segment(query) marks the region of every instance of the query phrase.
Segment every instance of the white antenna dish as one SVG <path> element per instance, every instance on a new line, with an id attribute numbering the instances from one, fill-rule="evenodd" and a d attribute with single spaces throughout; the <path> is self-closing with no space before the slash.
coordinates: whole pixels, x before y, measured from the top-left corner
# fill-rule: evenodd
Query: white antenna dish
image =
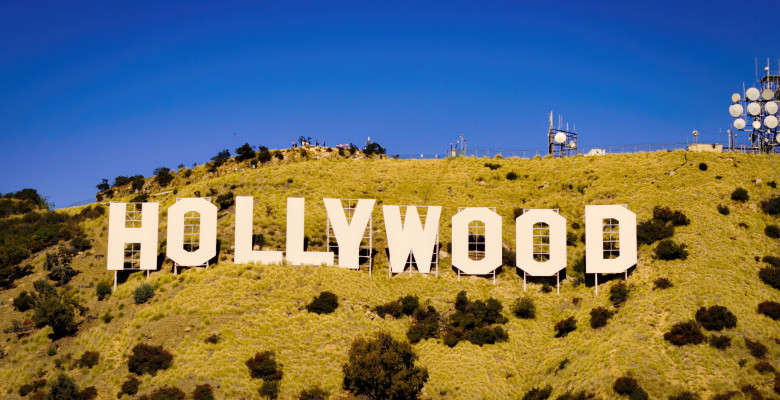
<path id="1" fill-rule="evenodd" d="M 741 98 L 740 94 L 736 93 L 733 93 L 731 97 L 732 102 L 735 103 L 739 102 L 741 99 Z"/>
<path id="2" fill-rule="evenodd" d="M 778 105 L 776 102 L 772 101 L 768 101 L 765 105 L 765 111 L 769 114 L 776 114 L 778 110 Z"/>
<path id="3" fill-rule="evenodd" d="M 747 109 L 748 113 L 753 116 L 758 116 L 761 110 L 761 109 L 760 105 L 756 102 L 752 102 L 748 104 Z"/>
<path id="4" fill-rule="evenodd" d="M 764 124 L 767 128 L 772 129 L 776 128 L 778 125 L 778 120 L 776 116 L 770 115 L 771 116 L 767 116 L 764 120 Z"/>
<path id="5" fill-rule="evenodd" d="M 755 129 L 760 129 L 761 127 L 761 122 L 758 120 L 754 120 L 752 123 L 752 127 Z"/>
<path id="6" fill-rule="evenodd" d="M 566 140 L 566 135 L 562 132 L 557 132 L 554 137 L 554 141 L 559 144 L 561 144 L 565 142 Z"/>
<path id="7" fill-rule="evenodd" d="M 760 93 L 758 89 L 754 87 L 752 87 L 746 90 L 746 98 L 751 101 L 755 101 L 759 99 Z"/>
<path id="8" fill-rule="evenodd" d="M 743 109 L 742 105 L 738 104 L 732 104 L 729 108 L 729 112 L 731 116 L 735 118 L 739 117 L 743 113 Z"/>
<path id="9" fill-rule="evenodd" d="M 745 120 L 741 118 L 738 118 L 734 120 L 733 125 L 736 129 L 740 130 L 744 129 L 746 125 L 746 121 Z"/>
<path id="10" fill-rule="evenodd" d="M 575 149 L 576 147 L 576 142 L 574 141 L 570 141 L 568 146 L 569 146 L 570 149 Z"/>
<path id="11" fill-rule="evenodd" d="M 775 138 L 776 141 L 779 142 L 780 142 L 780 134 L 778 134 Z"/>
<path id="12" fill-rule="evenodd" d="M 774 96 L 774 92 L 770 89 L 765 89 L 761 92 L 761 96 L 763 100 L 767 101 L 772 100 Z"/>

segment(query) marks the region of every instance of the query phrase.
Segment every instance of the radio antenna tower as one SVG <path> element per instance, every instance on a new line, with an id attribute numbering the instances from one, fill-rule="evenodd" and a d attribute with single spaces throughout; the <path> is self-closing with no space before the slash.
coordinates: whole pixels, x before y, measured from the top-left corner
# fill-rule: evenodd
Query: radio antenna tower
<path id="1" fill-rule="evenodd" d="M 756 58 L 756 84 L 740 93 L 735 93 L 731 95 L 732 104 L 729 108 L 730 115 L 734 118 L 733 126 L 736 130 L 748 132 L 751 145 L 749 151 L 757 153 L 769 153 L 780 149 L 780 132 L 777 115 L 780 102 L 780 64 L 777 71 L 771 72 L 769 58 L 767 58 L 767 64 L 764 68 L 764 74 L 759 77 Z"/>
<path id="2" fill-rule="evenodd" d="M 559 116 L 558 126 L 556 129 L 553 124 L 553 111 L 551 111 L 549 117 L 548 142 L 548 153 L 557 157 L 561 157 L 577 155 L 577 139 L 576 126 L 575 124 L 570 132 L 567 122 L 565 129 L 563 129 L 562 119 L 560 115 Z"/>

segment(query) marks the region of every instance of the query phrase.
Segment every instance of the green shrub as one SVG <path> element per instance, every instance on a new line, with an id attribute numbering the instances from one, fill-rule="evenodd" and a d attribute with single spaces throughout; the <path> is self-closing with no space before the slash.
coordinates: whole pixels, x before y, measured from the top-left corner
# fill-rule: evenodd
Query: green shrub
<path id="1" fill-rule="evenodd" d="M 530 297 L 523 297 L 517 299 L 514 303 L 512 307 L 512 311 L 516 317 L 524 319 L 534 319 L 536 310 L 535 305 L 533 301 Z"/>
<path id="2" fill-rule="evenodd" d="M 97 389 L 93 386 L 91 386 L 84 388 L 80 393 L 80 400 L 90 400 L 95 399 L 98 395 Z"/>
<path id="3" fill-rule="evenodd" d="M 386 154 L 386 149 L 380 146 L 378 143 L 373 142 L 366 145 L 363 150 L 364 154 L 368 157 L 369 157 L 375 154 L 379 155 L 380 154 Z"/>
<path id="4" fill-rule="evenodd" d="M 255 153 L 251 146 L 247 142 L 245 144 L 236 149 L 236 160 L 240 162 L 251 159 L 255 157 Z"/>
<path id="5" fill-rule="evenodd" d="M 757 312 L 760 314 L 764 314 L 774 320 L 780 320 L 780 303 L 772 301 L 766 301 L 759 304 Z"/>
<path id="6" fill-rule="evenodd" d="M 699 344 L 704 341 L 704 337 L 698 325 L 695 321 L 689 321 L 685 322 L 680 322 L 673 325 L 670 331 L 664 334 L 664 339 L 677 346 L 681 346 L 689 344 Z"/>
<path id="7" fill-rule="evenodd" d="M 440 316 L 438 312 L 434 307 L 429 305 L 426 309 L 421 308 L 417 308 L 412 315 L 412 321 L 407 332 L 407 337 L 411 343 L 417 343 L 423 339 L 436 338 L 439 336 L 440 326 Z"/>
<path id="8" fill-rule="evenodd" d="M 316 386 L 302 390 L 299 396 L 299 400 L 326 400 L 328 397 L 328 392 Z"/>
<path id="9" fill-rule="evenodd" d="M 635 392 L 641 390 L 641 388 L 638 383 L 637 380 L 632 377 L 627 376 L 623 376 L 616 379 L 613 385 L 613 389 L 617 394 L 622 395 L 630 395 Z"/>
<path id="10" fill-rule="evenodd" d="M 665 277 L 661 277 L 654 280 L 654 290 L 657 289 L 665 289 L 673 287 L 672 283 L 669 279 Z"/>
<path id="11" fill-rule="evenodd" d="M 160 187 L 164 187 L 168 185 L 174 178 L 172 174 L 170 168 L 164 167 L 160 167 L 154 170 L 155 178 Z"/>
<path id="12" fill-rule="evenodd" d="M 419 298 L 416 296 L 408 295 L 403 297 L 399 300 L 402 307 L 402 311 L 404 315 L 411 316 L 419 307 Z"/>
<path id="13" fill-rule="evenodd" d="M 134 294 L 134 300 L 136 304 L 140 304 L 145 303 L 154 296 L 154 286 L 148 283 L 144 283 L 135 289 Z"/>
<path id="14" fill-rule="evenodd" d="M 58 294 L 55 288 L 45 281 L 40 280 L 33 283 L 37 293 L 35 303 L 34 313 L 32 319 L 37 327 L 50 326 L 53 331 L 52 335 L 55 339 L 70 335 L 77 331 L 77 325 L 75 321 L 76 301 L 65 292 Z"/>
<path id="15" fill-rule="evenodd" d="M 543 388 L 533 388 L 524 394 L 521 400 L 545 400 L 549 398 L 552 392 L 552 387 L 549 385 Z"/>
<path id="16" fill-rule="evenodd" d="M 605 326 L 607 322 L 616 312 L 610 310 L 603 307 L 598 307 L 591 310 L 590 315 L 591 316 L 590 323 L 591 327 L 595 329 L 601 327 Z"/>
<path id="17" fill-rule="evenodd" d="M 359 395 L 366 395 L 370 398 L 381 399 L 417 399 L 422 388 L 428 378 L 428 370 L 413 365 L 417 357 L 409 343 L 395 341 L 389 333 L 379 332 L 374 339 L 367 340 L 361 337 L 354 340 L 351 345 L 348 352 L 348 361 L 343 367 L 343 388 Z"/>
<path id="18" fill-rule="evenodd" d="M 491 298 L 485 301 L 476 300 L 470 302 L 465 291 L 460 291 L 456 297 L 455 306 L 455 312 L 449 316 L 445 325 L 443 337 L 445 344 L 451 347 L 455 346 L 460 340 L 468 340 L 475 344 L 481 345 L 498 341 L 503 341 L 507 339 L 506 332 L 502 329 L 497 329 L 489 325 L 507 323 L 508 319 L 501 314 L 503 307 L 499 301 Z"/>
<path id="19" fill-rule="evenodd" d="M 215 344 L 219 343 L 222 339 L 220 335 L 218 334 L 211 334 L 204 340 L 206 343 Z"/>
<path id="20" fill-rule="evenodd" d="M 60 373 L 51 385 L 47 398 L 49 399 L 64 400 L 81 400 L 80 390 L 73 380 L 69 376 L 64 373 Z"/>
<path id="21" fill-rule="evenodd" d="M 670 238 L 674 235 L 674 227 L 672 224 L 656 219 L 652 219 L 650 220 L 641 222 L 637 226 L 637 240 L 639 244 L 651 244 L 657 241 Z"/>
<path id="22" fill-rule="evenodd" d="M 613 285 L 610 289 L 609 295 L 609 299 L 615 307 L 617 307 L 627 300 L 629 292 L 629 288 L 622 280 Z"/>
<path id="23" fill-rule="evenodd" d="M 773 225 L 768 225 L 766 226 L 764 231 L 766 235 L 767 236 L 775 239 L 780 238 L 780 229 L 777 225 L 771 224 Z"/>
<path id="24" fill-rule="evenodd" d="M 114 317 L 108 310 L 101 318 L 104 323 L 110 323 L 113 319 Z"/>
<path id="25" fill-rule="evenodd" d="M 765 267 L 760 269 L 758 274 L 760 279 L 765 283 L 771 286 L 776 289 L 780 290 L 780 267 L 773 267 Z"/>
<path id="26" fill-rule="evenodd" d="M 91 351 L 85 351 L 80 358 L 77 363 L 78 367 L 86 368 L 90 369 L 97 365 L 99 361 L 99 352 Z"/>
<path id="27" fill-rule="evenodd" d="M 487 162 L 483 165 L 486 167 L 490 169 L 491 170 L 495 170 L 501 167 L 501 165 L 497 163 L 493 163 Z"/>
<path id="28" fill-rule="evenodd" d="M 712 331 L 719 331 L 725 328 L 732 328 L 736 327 L 737 319 L 735 315 L 729 311 L 726 307 L 716 305 L 708 308 L 702 307 L 696 312 L 695 316 L 696 320 L 704 329 Z"/>
<path id="29" fill-rule="evenodd" d="M 180 389 L 176 387 L 164 387 L 162 388 L 158 388 L 148 394 L 142 396 L 137 399 L 139 400 L 183 400 L 186 398 L 186 394 Z"/>
<path id="30" fill-rule="evenodd" d="M 80 251 L 86 251 L 92 247 L 91 241 L 87 238 L 85 234 L 82 234 L 75 237 L 71 241 L 71 245 L 75 250 Z"/>
<path id="31" fill-rule="evenodd" d="M 754 357 L 758 358 L 762 358 L 767 354 L 768 350 L 766 346 L 758 341 L 753 341 L 745 337 L 745 345 L 748 350 Z"/>
<path id="32" fill-rule="evenodd" d="M 772 364 L 766 361 L 760 361 L 754 365 L 754 369 L 760 373 L 762 374 L 769 373 L 774 373 L 775 369 Z"/>
<path id="33" fill-rule="evenodd" d="M 670 400 L 699 400 L 702 398 L 699 394 L 688 391 L 684 391 L 674 395 L 671 395 L 667 398 Z"/>
<path id="34" fill-rule="evenodd" d="M 28 384 L 24 384 L 20 387 L 18 391 L 19 395 L 23 397 L 44 387 L 45 387 L 47 380 L 42 378 L 35 380 Z"/>
<path id="35" fill-rule="evenodd" d="M 277 381 L 281 380 L 283 376 L 283 372 L 280 365 L 276 362 L 274 351 L 264 351 L 256 353 L 256 355 L 248 359 L 245 363 L 249 370 L 250 376 L 254 379 L 261 379 L 265 381 Z"/>
<path id="36" fill-rule="evenodd" d="M 335 311 L 338 306 L 338 299 L 336 295 L 329 291 L 325 291 L 320 293 L 320 295 L 314 298 L 311 303 L 307 304 L 306 307 L 307 311 L 319 314 L 329 314 Z"/>
<path id="37" fill-rule="evenodd" d="M 133 376 L 129 376 L 126 381 L 122 383 L 120 388 L 122 393 L 130 395 L 133 395 L 137 393 L 141 382 Z"/>
<path id="38" fill-rule="evenodd" d="M 264 380 L 261 386 L 258 390 L 258 392 L 261 396 L 266 397 L 271 399 L 275 399 L 278 397 L 279 387 L 279 381 L 275 380 L 269 381 Z M 306 150 L 301 149 L 303 153 Z"/>
<path id="39" fill-rule="evenodd" d="M 192 400 L 214 400 L 214 396 L 213 391 L 211 385 L 207 384 L 202 384 L 196 386 L 192 394 Z"/>
<path id="40" fill-rule="evenodd" d="M 512 181 L 517 179 L 518 177 L 518 176 L 515 172 L 511 171 L 506 174 L 506 179 Z"/>
<path id="41" fill-rule="evenodd" d="M 709 339 L 708 342 L 711 347 L 721 350 L 723 350 L 731 346 L 731 337 L 724 335 L 715 335 Z"/>
<path id="42" fill-rule="evenodd" d="M 775 197 L 761 202 L 761 207 L 763 212 L 767 214 L 774 215 L 780 214 L 780 197 Z"/>
<path id="43" fill-rule="evenodd" d="M 128 368 L 130 372 L 140 376 L 147 373 L 154 376 L 159 370 L 166 370 L 172 365 L 173 357 L 168 351 L 164 350 L 162 346 L 153 346 L 140 343 L 133 347 L 132 352 L 128 359 Z"/>
<path id="44" fill-rule="evenodd" d="M 49 279 L 55 282 L 59 285 L 63 285 L 68 283 L 72 278 L 80 272 L 73 269 L 70 264 L 56 264 L 51 270 L 47 276 Z"/>
<path id="45" fill-rule="evenodd" d="M 780 257 L 772 256 L 765 256 L 760 260 L 774 267 L 779 268 L 780 268 Z"/>
<path id="46" fill-rule="evenodd" d="M 578 392 L 572 392 L 568 391 L 558 396 L 555 400 L 586 400 L 595 398 L 595 395 L 587 392 L 583 390 Z"/>
<path id="47" fill-rule="evenodd" d="M 729 215 L 730 213 L 728 206 L 723 205 L 719 204 L 717 207 L 718 212 L 723 215 Z"/>
<path id="48" fill-rule="evenodd" d="M 575 330 L 576 330 L 576 320 L 573 316 L 560 321 L 555 324 L 554 329 L 556 332 L 555 337 L 564 337 Z"/>
<path id="49" fill-rule="evenodd" d="M 685 226 L 690 224 L 690 221 L 686 215 L 681 211 L 677 210 L 673 210 L 669 207 L 655 206 L 653 210 L 653 219 L 659 220 L 665 222 L 671 222 L 675 226 Z"/>
<path id="50" fill-rule="evenodd" d="M 224 210 L 228 208 L 234 204 L 234 193 L 231 191 L 226 193 L 220 194 L 215 200 L 220 210 Z"/>
<path id="51" fill-rule="evenodd" d="M 657 246 L 654 250 L 654 254 L 657 259 L 662 260 L 672 260 L 679 259 L 683 260 L 687 259 L 688 251 L 684 249 L 687 247 L 685 244 L 678 244 L 672 240 L 666 239 L 659 242 Z"/>
<path id="52" fill-rule="evenodd" d="M 96 285 L 96 291 L 97 299 L 100 301 L 104 300 L 104 299 L 112 293 L 112 288 L 110 284 L 106 282 L 102 281 Z"/>
<path id="53" fill-rule="evenodd" d="M 272 155 L 268 148 L 264 146 L 260 146 L 257 154 L 257 158 L 260 163 L 264 164 L 270 161 L 271 161 Z M 277 152 L 278 155 L 281 155 L 281 152 Z"/>
<path id="54" fill-rule="evenodd" d="M 749 200 L 749 196 L 747 191 L 744 188 L 738 187 L 731 194 L 731 199 L 734 201 L 744 202 Z"/>
<path id="55" fill-rule="evenodd" d="M 136 203 L 140 203 L 147 202 L 149 198 L 149 195 L 146 193 L 142 193 L 133 197 L 130 201 L 131 202 Z"/>
<path id="56" fill-rule="evenodd" d="M 701 162 L 698 167 L 701 171 L 707 171 L 708 167 L 707 163 Z"/>
<path id="57" fill-rule="evenodd" d="M 24 312 L 31 309 L 35 307 L 35 296 L 34 296 L 26 291 L 22 291 L 17 297 L 13 299 L 13 305 L 16 310 L 20 312 Z"/>

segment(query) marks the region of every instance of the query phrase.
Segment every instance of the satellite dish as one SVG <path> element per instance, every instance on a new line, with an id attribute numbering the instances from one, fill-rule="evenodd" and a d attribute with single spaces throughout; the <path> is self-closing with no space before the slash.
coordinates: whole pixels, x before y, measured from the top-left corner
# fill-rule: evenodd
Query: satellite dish
<path id="1" fill-rule="evenodd" d="M 764 125 L 770 129 L 775 129 L 778 125 L 778 120 L 776 116 L 770 115 L 771 116 L 767 116 L 764 120 Z"/>
<path id="2" fill-rule="evenodd" d="M 775 138 L 776 141 L 780 143 L 780 134 L 778 134 Z"/>
<path id="3" fill-rule="evenodd" d="M 732 104 L 729 108 L 729 112 L 731 116 L 735 118 L 739 117 L 743 113 L 743 109 L 742 105 L 738 104 Z"/>
<path id="4" fill-rule="evenodd" d="M 765 111 L 769 114 L 776 114 L 778 110 L 778 105 L 776 102 L 772 101 L 768 101 L 765 105 Z"/>
<path id="5" fill-rule="evenodd" d="M 739 102 L 741 99 L 741 98 L 740 94 L 736 93 L 733 93 L 731 97 L 732 102 L 735 103 Z"/>
<path id="6" fill-rule="evenodd" d="M 566 141 L 566 137 L 565 133 L 561 132 L 557 132 L 554 137 L 554 141 L 559 144 L 561 144 L 565 142 Z"/>
<path id="7" fill-rule="evenodd" d="M 734 120 L 733 125 L 736 129 L 740 130 L 744 129 L 746 125 L 746 121 L 745 120 L 741 118 L 738 118 Z"/>
<path id="8" fill-rule="evenodd" d="M 756 102 L 752 102 L 748 104 L 747 109 L 748 113 L 753 116 L 756 116 L 760 114 L 761 109 L 760 105 Z"/>
<path id="9" fill-rule="evenodd" d="M 760 129 L 761 127 L 761 122 L 758 120 L 754 120 L 752 123 L 752 127 L 755 129 Z"/>
<path id="10" fill-rule="evenodd" d="M 575 149 L 576 147 L 576 143 L 574 141 L 570 141 L 568 146 L 569 146 L 570 149 Z"/>
<path id="11" fill-rule="evenodd" d="M 772 100 L 774 96 L 774 92 L 770 89 L 765 89 L 761 92 L 761 96 L 763 100 L 767 101 Z"/>
<path id="12" fill-rule="evenodd" d="M 751 101 L 757 101 L 760 95 L 759 89 L 752 87 L 746 90 L 746 98 Z"/>

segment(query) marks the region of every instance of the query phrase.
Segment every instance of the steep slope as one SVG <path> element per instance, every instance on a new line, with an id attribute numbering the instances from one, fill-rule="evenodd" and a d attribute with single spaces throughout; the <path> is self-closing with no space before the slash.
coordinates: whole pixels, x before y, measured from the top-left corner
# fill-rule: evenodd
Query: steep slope
<path id="1" fill-rule="evenodd" d="M 96 301 L 94 284 L 112 279 L 105 267 L 107 216 L 80 222 L 94 246 L 74 258 L 73 267 L 82 272 L 69 283 L 70 292 L 89 308 L 75 335 L 51 342 L 48 327 L 24 337 L 4 332 L 0 372 L 6 397 L 17 398 L 19 387 L 39 377 L 54 378 L 57 361 L 67 369 L 85 350 L 100 352 L 98 366 L 66 371 L 82 387 L 95 385 L 101 398 L 114 398 L 128 373 L 127 358 L 135 343 L 160 344 L 175 356 L 171 369 L 142 377 L 141 394 L 164 385 L 177 386 L 190 393 L 196 384 L 211 383 L 218 398 L 258 398 L 259 382 L 251 379 L 244 362 L 258 351 L 273 350 L 283 367 L 280 398 L 295 398 L 301 390 L 316 383 L 339 399 L 348 395 L 341 389 L 342 369 L 352 339 L 382 330 L 404 340 L 410 318 L 378 318 L 369 308 L 412 293 L 444 314 L 451 312 L 456 294 L 464 289 L 474 299 L 496 298 L 503 303 L 509 341 L 479 347 L 465 341 L 452 348 L 430 338 L 413 346 L 431 375 L 421 394 L 423 398 L 519 398 L 532 387 L 552 385 L 553 398 L 568 390 L 585 389 L 604 399 L 617 397 L 611 386 L 617 377 L 630 373 L 653 398 L 663 398 L 687 389 L 707 397 L 751 384 L 770 395 L 774 375 L 762 375 L 752 367 L 757 361 L 745 347 L 744 337 L 762 342 L 770 349 L 766 359 L 778 369 L 780 323 L 756 312 L 759 302 L 778 299 L 779 292 L 758 279 L 762 256 L 779 254 L 779 241 L 764 234 L 765 226 L 778 223 L 777 218 L 762 212 L 759 203 L 780 193 L 767 183 L 778 180 L 768 156 L 671 152 L 558 159 L 458 159 L 436 160 L 348 159 L 312 149 L 305 158 L 292 151 L 257 168 L 231 160 L 216 175 L 199 166 L 187 175 L 178 172 L 168 188 L 159 189 L 151 178 L 143 186 L 160 205 L 160 238 L 166 237 L 166 210 L 177 198 L 230 193 L 255 196 L 255 232 L 263 235 L 266 249 L 285 250 L 286 197 L 306 198 L 305 233 L 312 249 L 324 249 L 326 220 L 322 198 L 374 198 L 381 204 L 442 205 L 440 240 L 445 250 L 450 238 L 450 220 L 460 206 L 489 206 L 503 217 L 503 244 L 510 252 L 514 245 L 514 213 L 517 208 L 558 208 L 577 238 L 584 234 L 584 205 L 625 203 L 642 221 L 651 218 L 654 205 L 680 210 L 690 218 L 690 225 L 677 227 L 673 239 L 688 246 L 687 260 L 664 261 L 653 258 L 653 245 L 640 245 L 638 266 L 629 275 L 630 296 L 604 328 L 592 329 L 588 323 L 592 307 L 611 307 L 607 292 L 622 276 L 600 279 L 599 294 L 580 280 L 573 266 L 585 251 L 581 239 L 568 248 L 567 278 L 562 283 L 560 295 L 540 291 L 544 279 L 531 280 L 524 294 L 521 277 L 512 266 L 501 268 L 495 283 L 483 277 L 457 277 L 448 258 L 442 258 L 438 275 L 402 274 L 389 278 L 383 219 L 379 206 L 373 212 L 375 258 L 372 273 L 328 267 L 232 265 L 234 206 L 219 212 L 220 263 L 174 276 L 168 260 L 147 279 L 141 272 L 131 275 L 105 301 Z M 674 347 L 662 337 L 674 323 L 691 320 L 699 306 L 724 305 L 739 318 L 736 328 L 717 333 L 732 337 L 732 347 L 721 351 L 705 344 Z M 14 311 L 10 300 L 45 276 L 43 251 L 30 258 L 36 272 L 17 281 L 16 288 L 3 291 L 0 313 L 4 328 L 31 315 Z M 339 295 L 340 306 L 332 315 L 307 314 L 304 305 L 324 289 Z M 511 316 L 510 304 L 526 294 L 536 302 L 536 319 L 526 320 Z M 143 281 L 155 285 L 155 295 L 147 304 L 135 304 L 132 293 Z M 554 337 L 554 323 L 571 316 L 577 319 L 577 330 L 562 338 Z M 736 187 L 745 187 L 751 199 L 743 203 L 729 199 Z M 654 279 L 666 276 L 675 286 L 665 290 L 653 290 Z M 136 195 L 118 189 L 112 201 L 127 201 Z M 215 345 L 204 340 L 214 333 L 222 338 Z M 730 207 L 729 216 L 718 213 L 719 203 Z M 114 318 L 106 324 L 100 317 L 109 312 Z M 501 164 L 493 171 L 484 163 Z M 510 171 L 519 178 L 507 180 Z"/>

